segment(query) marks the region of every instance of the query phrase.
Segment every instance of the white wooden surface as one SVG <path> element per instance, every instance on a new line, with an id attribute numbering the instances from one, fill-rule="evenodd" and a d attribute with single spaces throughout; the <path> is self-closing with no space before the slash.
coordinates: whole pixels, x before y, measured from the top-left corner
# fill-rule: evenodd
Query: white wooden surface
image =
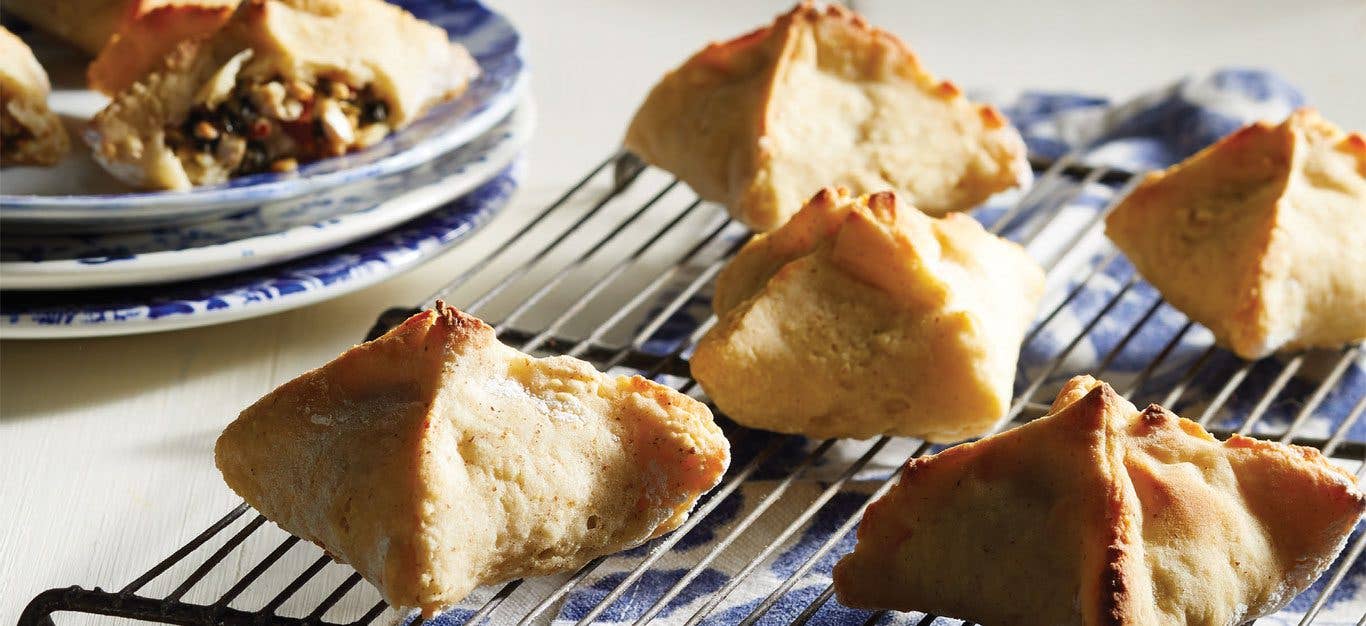
<path id="1" fill-rule="evenodd" d="M 237 411 L 276 385 L 327 360 L 358 339 L 386 305 L 413 303 L 470 262 L 487 237 L 481 237 L 413 273 L 342 299 L 277 316 L 218 327 L 154 335 L 96 340 L 0 343 L 0 624 L 13 623 L 31 596 L 47 588 L 70 585 L 120 587 L 226 511 L 238 500 L 221 483 L 210 458 L 214 437 Z M 1301 85 L 1326 116 L 1354 129 L 1366 128 L 1366 82 L 1359 77 L 1366 55 L 1366 1 L 1153 2 L 1101 7 L 1051 0 L 1003 6 L 983 0 L 946 3 L 878 1 L 859 4 L 875 22 L 904 36 L 931 69 L 966 86 L 1073 89 L 1121 98 L 1189 72 L 1233 64 L 1271 67 Z M 518 23 L 527 37 L 541 119 L 532 149 L 528 181 L 508 211 L 523 214 L 540 207 L 615 147 L 626 120 L 654 78 L 707 40 L 739 34 L 764 22 L 787 5 L 782 1 L 627 2 L 623 0 L 572 2 L 494 1 Z M 251 563 L 231 559 L 213 577 L 232 577 Z M 506 232 L 512 219 L 500 219 L 490 230 Z"/>

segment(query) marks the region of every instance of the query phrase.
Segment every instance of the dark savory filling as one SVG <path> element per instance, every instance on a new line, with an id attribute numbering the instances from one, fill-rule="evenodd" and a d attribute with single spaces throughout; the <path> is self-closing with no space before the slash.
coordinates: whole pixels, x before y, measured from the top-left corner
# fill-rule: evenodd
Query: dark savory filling
<path id="1" fill-rule="evenodd" d="M 278 79 L 264 82 L 240 80 L 222 102 L 212 107 L 197 105 L 182 123 L 167 130 L 166 143 L 187 166 L 197 165 L 200 170 L 217 169 L 232 177 L 267 171 L 291 171 L 301 164 L 363 148 L 378 142 L 390 133 L 387 105 L 367 87 L 357 90 L 340 81 L 323 78 L 315 86 L 293 80 Z"/>

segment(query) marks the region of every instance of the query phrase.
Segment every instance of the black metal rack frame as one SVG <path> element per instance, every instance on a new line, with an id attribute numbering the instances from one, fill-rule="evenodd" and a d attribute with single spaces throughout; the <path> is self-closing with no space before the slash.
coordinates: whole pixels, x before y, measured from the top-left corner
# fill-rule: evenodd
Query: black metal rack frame
<path id="1" fill-rule="evenodd" d="M 678 313 L 704 290 L 743 239 L 744 231 L 718 207 L 692 196 L 685 187 L 623 153 L 602 162 L 544 210 L 524 217 L 521 226 L 422 304 L 427 307 L 439 297 L 492 322 L 502 341 L 530 353 L 576 355 L 605 370 L 616 367 L 668 378 L 683 393 L 698 393 L 687 372 L 686 351 L 714 320 L 694 325 L 687 340 L 662 351 L 647 343 L 667 324 L 678 324 Z M 358 625 L 371 623 L 387 609 L 381 600 L 345 615 L 337 615 L 341 599 L 368 589 L 357 574 L 294 537 L 285 537 L 225 589 L 199 589 L 206 576 L 262 529 L 266 521 L 242 503 L 132 582 L 116 591 L 75 587 L 49 590 L 34 598 L 20 617 L 19 626 L 51 625 L 53 613 L 70 611 L 184 625 L 217 624 Z M 1237 362 L 1197 419 L 1207 426 L 1235 395 L 1257 399 L 1232 428 L 1212 428 L 1216 434 L 1238 433 L 1316 447 L 1328 456 L 1359 463 L 1358 478 L 1366 469 L 1366 443 L 1346 438 L 1366 408 L 1366 397 L 1357 399 L 1345 418 L 1320 437 L 1300 432 L 1363 351 L 1355 344 L 1334 355 L 1311 392 L 1283 398 L 1288 384 L 1315 356 L 1300 354 L 1283 361 Z M 737 459 L 720 486 L 703 499 L 683 527 L 651 544 L 642 557 L 615 555 L 594 560 L 536 598 L 530 610 L 508 615 L 506 600 L 524 588 L 523 581 L 513 581 L 468 600 L 468 624 L 545 621 L 560 602 L 608 558 L 639 560 L 579 623 L 592 622 L 783 447 L 792 444 L 794 437 L 744 429 L 724 421 L 729 438 L 744 438 L 756 452 Z M 1113 168 L 1083 165 L 1070 155 L 1035 167 L 1042 171 L 1033 187 L 989 226 L 996 233 L 1010 225 L 1017 240 L 1026 245 L 1046 231 L 1068 243 L 1043 264 L 1051 275 L 1079 244 L 1096 235 L 1108 206 L 1077 224 L 1058 218 L 1082 191 L 1102 183 L 1114 186 L 1110 204 L 1135 184 L 1139 177 Z M 1180 342 L 1189 341 L 1197 326 L 1186 320 L 1120 393 L 1176 407 L 1198 376 L 1207 375 L 1220 351 L 1212 346 L 1180 363 L 1168 362 Z M 871 441 L 742 568 L 685 620 L 688 625 L 700 622 L 850 483 L 892 440 L 883 436 Z M 806 454 L 635 622 L 648 622 L 770 509 L 814 465 L 827 463 L 835 440 L 812 442 Z M 996 429 L 1037 417 L 1047 406 L 1046 387 L 1056 383 L 1080 344 L 1142 281 L 1131 275 L 1037 373 L 1019 383 L 1013 404 Z M 1024 340 L 1026 347 L 1058 320 L 1060 312 L 1121 257 L 1114 250 L 1076 266 Z M 863 510 L 859 508 L 785 580 L 780 581 L 740 624 L 754 624 L 799 584 L 857 523 Z M 1325 576 L 1327 581 L 1300 623 L 1310 624 L 1366 547 L 1366 533 L 1354 539 Z M 1155 296 L 1115 346 L 1083 369 L 1101 378 L 1166 303 Z M 294 549 L 318 554 L 300 574 L 274 585 L 272 566 Z M 1269 408 L 1277 401 L 1301 403 L 1292 420 L 1279 432 L 1259 428 Z M 265 586 L 278 592 L 261 607 L 233 606 L 244 591 Z M 1263 390 L 1243 388 L 1254 366 L 1278 369 Z M 828 585 L 792 622 L 805 623 L 833 597 Z M 370 334 L 375 336 L 415 310 L 405 308 L 386 311 Z M 299 594 L 328 567 L 339 569 L 340 582 Z M 862 504 L 882 496 L 894 482 L 889 476 Z M 537 248 L 532 232 L 551 232 L 549 242 Z M 915 441 L 913 457 L 930 452 L 930 444 Z M 1158 370 L 1183 372 L 1170 380 L 1159 380 Z M 156 579 L 169 593 L 147 591 Z M 192 590 L 208 601 L 186 599 Z M 281 612 L 287 602 L 305 607 Z M 875 623 L 883 613 L 872 613 L 866 623 Z M 927 614 L 920 625 L 942 619 Z"/>

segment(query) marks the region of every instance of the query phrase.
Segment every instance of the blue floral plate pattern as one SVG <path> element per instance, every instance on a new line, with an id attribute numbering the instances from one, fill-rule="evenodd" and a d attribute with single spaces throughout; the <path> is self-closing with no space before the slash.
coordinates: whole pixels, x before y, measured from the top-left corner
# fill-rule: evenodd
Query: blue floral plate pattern
<path id="1" fill-rule="evenodd" d="M 40 235 L 0 233 L 0 289 L 13 290 L 91 289 L 181 281 L 253 269 L 334 248 L 391 228 L 468 192 L 497 175 L 511 163 L 529 139 L 534 126 L 535 111 L 528 94 L 515 111 L 482 136 L 456 150 L 411 169 L 347 187 L 238 211 L 213 221 L 121 233 Z"/>
<path id="2" fill-rule="evenodd" d="M 340 296 L 377 283 L 415 267 L 455 245 L 476 230 L 506 205 L 517 187 L 521 169 L 516 163 L 465 196 L 390 230 L 343 247 L 279 265 L 210 279 L 144 287 L 78 292 L 4 293 L 0 301 L 0 338 L 9 339 L 106 336 L 162 331 L 216 324 L 280 312 Z"/>

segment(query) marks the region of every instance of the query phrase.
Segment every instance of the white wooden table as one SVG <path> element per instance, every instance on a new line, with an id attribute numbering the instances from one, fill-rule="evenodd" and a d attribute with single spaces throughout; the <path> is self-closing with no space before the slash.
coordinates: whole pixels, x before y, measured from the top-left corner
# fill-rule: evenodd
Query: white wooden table
<path id="1" fill-rule="evenodd" d="M 0 343 L 0 625 L 13 623 L 28 600 L 42 589 L 73 584 L 119 588 L 239 501 L 222 483 L 212 463 L 212 442 L 236 412 L 281 382 L 322 363 L 359 339 L 384 307 L 416 302 L 475 258 L 476 240 L 405 276 L 334 301 L 275 316 L 210 328 L 122 338 Z M 1327 117 L 1351 128 L 1366 129 L 1366 82 L 1359 78 L 1366 57 L 1366 3 L 1352 0 L 1286 3 L 1271 0 L 1190 4 L 1173 0 L 1106 8 L 1051 0 L 1004 6 L 981 0 L 945 4 L 883 0 L 859 4 L 872 21 L 904 36 L 930 69 L 963 85 L 1077 90 L 1121 98 L 1187 73 L 1228 65 L 1271 67 L 1299 84 Z M 526 35 L 540 114 L 539 132 L 531 147 L 529 176 L 508 212 L 527 212 L 542 206 L 615 148 L 627 119 L 653 80 L 707 40 L 745 33 L 786 8 L 786 1 L 629 2 L 618 0 L 579 3 L 502 0 L 493 3 L 512 17 Z"/>

